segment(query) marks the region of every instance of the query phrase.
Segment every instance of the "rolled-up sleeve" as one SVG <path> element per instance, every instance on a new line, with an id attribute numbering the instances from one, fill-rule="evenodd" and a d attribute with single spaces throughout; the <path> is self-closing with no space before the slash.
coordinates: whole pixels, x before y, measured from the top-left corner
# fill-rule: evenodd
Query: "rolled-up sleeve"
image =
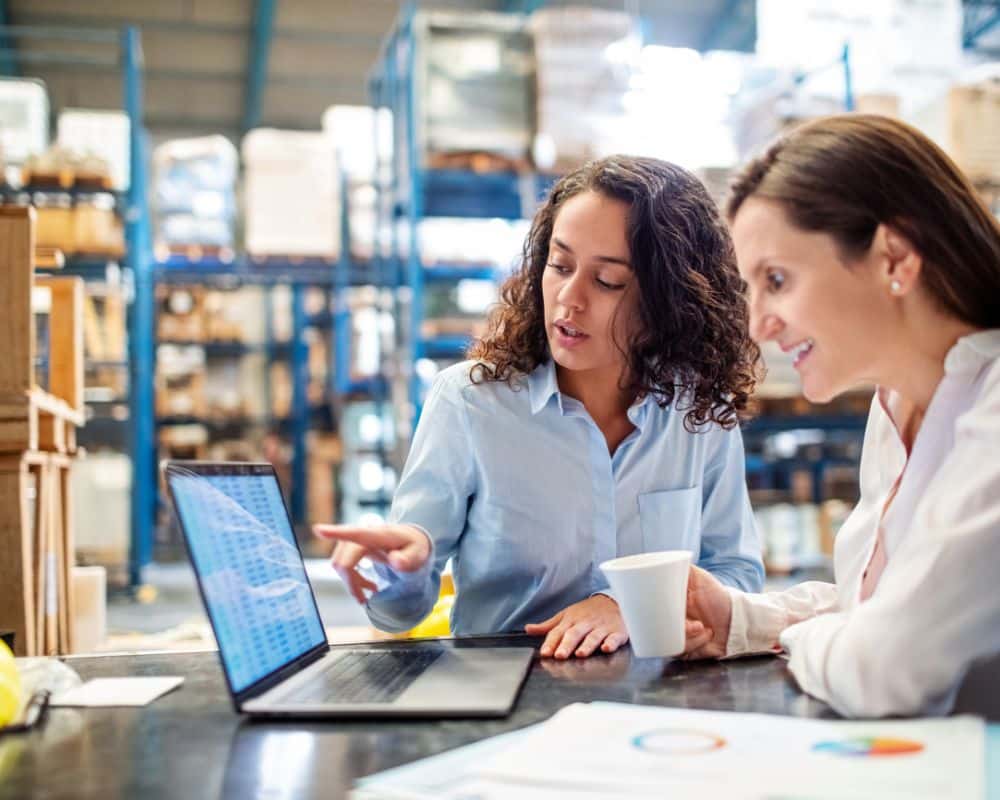
<path id="1" fill-rule="evenodd" d="M 745 458 L 741 434 L 738 427 L 728 431 L 718 430 L 710 434 L 715 439 L 705 467 L 702 504 L 701 545 L 698 565 L 710 572 L 725 585 L 748 592 L 758 592 L 762 587 L 765 574 L 759 538 L 749 499 L 745 477 Z"/>
<path id="2" fill-rule="evenodd" d="M 781 643 L 790 653 L 790 669 L 803 690 L 830 704 L 840 713 L 854 717 L 945 713 L 951 708 L 958 685 L 973 660 L 1000 652 L 1000 593 L 996 588 L 996 566 L 1000 557 L 1000 462 L 995 455 L 1000 444 L 1000 403 L 994 402 L 957 426 L 955 446 L 935 476 L 932 488 L 918 506 L 904 545 L 892 555 L 873 597 L 848 613 L 829 614 L 794 625 L 781 634 Z"/>
<path id="3" fill-rule="evenodd" d="M 432 547 L 431 556 L 423 568 L 413 573 L 398 572 L 385 565 L 377 564 L 375 569 L 388 584 L 369 599 L 366 608 L 369 619 L 379 629 L 394 632 L 406 630 L 416 625 L 431 611 L 438 596 L 441 572 L 455 550 L 465 528 L 467 508 L 475 487 L 475 462 L 465 407 L 462 395 L 463 373 L 450 370 L 439 375 L 430 389 L 392 504 L 389 522 L 417 526 L 429 537 Z"/>

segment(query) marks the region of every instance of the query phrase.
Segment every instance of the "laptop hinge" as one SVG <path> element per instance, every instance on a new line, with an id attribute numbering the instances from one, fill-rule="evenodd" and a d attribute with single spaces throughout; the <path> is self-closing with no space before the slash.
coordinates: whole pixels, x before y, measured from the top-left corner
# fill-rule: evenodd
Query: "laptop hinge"
<path id="1" fill-rule="evenodd" d="M 301 671 L 313 663 L 321 659 L 331 651 L 328 643 L 319 646 L 262 679 L 236 696 L 236 702 L 240 705 L 265 693 L 291 676 Z"/>

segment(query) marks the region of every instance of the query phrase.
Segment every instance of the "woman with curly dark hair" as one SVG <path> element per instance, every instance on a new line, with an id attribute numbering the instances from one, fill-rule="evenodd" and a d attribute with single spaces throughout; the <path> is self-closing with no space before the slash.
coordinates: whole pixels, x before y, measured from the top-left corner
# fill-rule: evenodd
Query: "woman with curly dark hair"
<path id="1" fill-rule="evenodd" d="M 744 480 L 744 453 L 737 423 L 754 385 L 758 351 L 747 333 L 747 311 L 728 233 L 702 183 L 683 169 L 655 159 L 612 157 L 586 165 L 559 181 L 534 219 L 525 247 L 523 265 L 504 285 L 485 337 L 470 349 L 470 360 L 442 371 L 431 388 L 392 507 L 391 524 L 376 529 L 317 525 L 317 534 L 338 541 L 332 563 L 377 627 L 402 631 L 418 623 L 434 606 L 445 561 L 453 557 L 456 593 L 451 629 L 458 635 L 525 630 L 544 637 L 541 655 L 562 658 L 614 651 L 628 640 L 621 614 L 597 565 L 616 556 L 669 549 L 690 549 L 697 563 L 727 585 L 755 592 L 763 581 L 763 566 Z M 364 577 L 356 568 L 365 555 L 378 562 L 375 576 Z"/>

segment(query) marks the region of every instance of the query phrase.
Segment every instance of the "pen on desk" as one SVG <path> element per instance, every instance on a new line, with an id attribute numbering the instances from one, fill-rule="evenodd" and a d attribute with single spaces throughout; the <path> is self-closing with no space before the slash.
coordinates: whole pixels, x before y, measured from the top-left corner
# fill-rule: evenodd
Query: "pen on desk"
<path id="1" fill-rule="evenodd" d="M 32 695 L 25 708 L 21 721 L 4 727 L 0 727 L 0 735 L 28 731 L 40 723 L 49 704 L 51 692 L 47 690 L 39 690 Z"/>

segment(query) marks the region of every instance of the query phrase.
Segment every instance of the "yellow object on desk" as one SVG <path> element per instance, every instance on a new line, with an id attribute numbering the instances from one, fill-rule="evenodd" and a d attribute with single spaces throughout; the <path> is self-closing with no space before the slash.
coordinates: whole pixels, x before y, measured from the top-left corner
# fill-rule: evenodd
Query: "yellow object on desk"
<path id="1" fill-rule="evenodd" d="M 455 599 L 455 591 L 454 584 L 451 574 L 442 574 L 439 596 L 430 614 L 414 628 L 400 635 L 400 638 L 413 638 L 446 637 L 450 635 L 450 615 Z"/>
<path id="2" fill-rule="evenodd" d="M 22 686 L 20 677 L 13 654 L 4 642 L 0 641 L 0 727 L 9 724 L 18 714 L 21 703 Z"/>

